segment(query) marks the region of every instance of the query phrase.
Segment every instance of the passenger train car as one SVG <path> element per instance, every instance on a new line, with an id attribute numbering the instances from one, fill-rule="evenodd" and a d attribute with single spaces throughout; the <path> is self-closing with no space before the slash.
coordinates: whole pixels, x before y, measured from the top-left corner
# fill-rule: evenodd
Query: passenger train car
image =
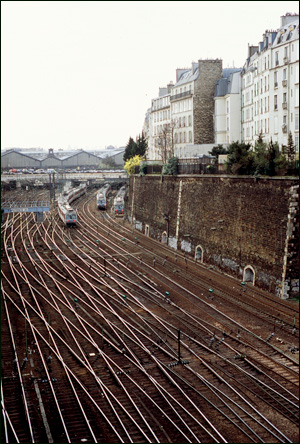
<path id="1" fill-rule="evenodd" d="M 124 216 L 124 210 L 125 200 L 127 189 L 126 185 L 125 185 L 121 187 L 116 196 L 114 200 L 113 208 L 112 209 L 113 213 L 117 216 Z"/>
<path id="2" fill-rule="evenodd" d="M 79 187 L 73 188 L 69 188 L 65 189 L 58 199 L 58 213 L 60 218 L 66 227 L 73 227 L 77 225 L 77 214 L 76 210 L 72 208 L 71 203 L 78 198 L 83 195 L 86 191 L 86 183 L 82 183 Z"/>
<path id="3" fill-rule="evenodd" d="M 106 210 L 107 202 L 107 198 L 108 194 L 111 189 L 111 186 L 108 184 L 106 184 L 98 191 L 96 199 L 97 199 L 97 205 L 98 209 L 102 210 Z"/>

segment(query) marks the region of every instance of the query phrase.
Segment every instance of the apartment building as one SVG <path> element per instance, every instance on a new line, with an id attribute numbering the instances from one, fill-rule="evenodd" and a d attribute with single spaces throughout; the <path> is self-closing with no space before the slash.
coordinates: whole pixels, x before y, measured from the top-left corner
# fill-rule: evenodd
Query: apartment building
<path id="1" fill-rule="evenodd" d="M 164 160 L 162 157 L 162 143 L 166 142 L 166 139 L 164 142 L 164 135 L 170 126 L 171 121 L 170 98 L 170 94 L 173 83 L 171 82 L 165 87 L 159 88 L 159 93 L 158 98 L 152 99 L 151 106 L 147 113 L 144 125 L 148 131 L 145 137 L 147 136 L 148 144 L 147 158 L 151 160 Z"/>
<path id="2" fill-rule="evenodd" d="M 218 59 L 212 60 L 199 60 L 197 63 L 193 62 L 191 68 L 181 68 L 176 70 L 176 82 L 173 86 L 172 82 L 165 88 L 159 88 L 159 97 L 152 100 L 149 124 L 148 150 L 147 157 L 151 160 L 165 160 L 163 154 L 168 144 L 168 155 L 184 156 L 187 144 L 191 145 L 208 144 L 214 143 L 214 94 L 216 82 L 222 75 L 222 61 Z"/>
<path id="3" fill-rule="evenodd" d="M 248 57 L 241 73 L 242 81 L 241 123 L 242 129 L 241 140 L 253 145 L 261 133 L 266 142 L 272 141 L 278 143 L 280 147 L 287 144 L 289 131 L 291 131 L 295 145 L 299 147 L 298 131 L 299 127 L 299 16 L 294 14 L 287 14 L 281 17 L 281 27 L 276 31 L 266 31 L 263 35 L 263 39 L 258 46 L 248 46 Z"/>
<path id="4" fill-rule="evenodd" d="M 181 68 L 176 70 L 176 81 L 174 85 L 170 82 L 167 87 L 159 89 L 159 96 L 153 100 L 145 121 L 148 134 L 148 160 L 165 160 L 164 150 L 168 145 L 169 155 L 175 155 L 180 158 L 186 157 L 187 152 L 196 154 L 199 146 L 214 144 L 227 144 L 237 141 L 243 141 L 253 145 L 261 133 L 266 142 L 278 142 L 280 147 L 287 144 L 290 131 L 299 153 L 299 15 L 288 13 L 281 17 L 280 29 L 265 31 L 262 41 L 256 46 L 248 46 L 248 56 L 243 68 L 232 68 L 222 69 L 222 60 L 216 59 L 193 62 L 190 68 Z"/>
<path id="5" fill-rule="evenodd" d="M 241 140 L 241 68 L 223 69 L 223 77 L 217 81 L 214 99 L 215 103 L 214 122 L 215 144 L 229 144 L 235 141 Z"/>

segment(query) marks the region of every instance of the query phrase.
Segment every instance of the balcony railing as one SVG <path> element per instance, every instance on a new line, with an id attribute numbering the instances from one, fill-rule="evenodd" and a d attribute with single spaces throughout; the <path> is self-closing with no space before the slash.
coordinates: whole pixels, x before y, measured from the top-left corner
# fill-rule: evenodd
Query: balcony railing
<path id="1" fill-rule="evenodd" d="M 176 100 L 184 97 L 192 96 L 192 91 L 188 90 L 190 91 L 183 92 L 172 96 L 170 96 L 170 101 Z"/>
<path id="2" fill-rule="evenodd" d="M 285 109 L 287 109 L 287 102 L 283 102 L 282 104 L 282 108 Z"/>
<path id="3" fill-rule="evenodd" d="M 287 86 L 287 80 L 282 80 L 282 86 L 285 87 Z"/>

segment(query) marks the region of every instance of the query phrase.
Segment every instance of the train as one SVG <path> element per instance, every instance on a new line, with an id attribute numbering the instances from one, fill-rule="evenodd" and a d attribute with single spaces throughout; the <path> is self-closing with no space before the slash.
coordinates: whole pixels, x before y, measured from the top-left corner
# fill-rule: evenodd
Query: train
<path id="1" fill-rule="evenodd" d="M 115 215 L 118 216 L 124 216 L 124 210 L 125 200 L 127 189 L 126 185 L 125 185 L 121 187 L 116 196 L 114 199 L 112 210 Z"/>
<path id="2" fill-rule="evenodd" d="M 108 194 L 111 189 L 111 187 L 109 184 L 105 184 L 98 192 L 96 198 L 98 210 L 106 210 L 107 202 L 107 198 Z"/>
<path id="3" fill-rule="evenodd" d="M 72 208 L 71 203 L 77 199 L 81 196 L 86 193 L 87 186 L 86 183 L 82 183 L 79 187 L 73 188 L 66 187 L 63 192 L 58 199 L 58 212 L 59 216 L 63 223 L 67 227 L 75 227 L 77 224 L 77 214 L 76 210 Z"/>

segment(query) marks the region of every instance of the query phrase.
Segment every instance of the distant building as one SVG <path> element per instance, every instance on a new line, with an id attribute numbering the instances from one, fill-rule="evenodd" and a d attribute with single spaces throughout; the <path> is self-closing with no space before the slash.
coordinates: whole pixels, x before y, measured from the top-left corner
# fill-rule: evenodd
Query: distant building
<path id="1" fill-rule="evenodd" d="M 158 97 L 152 100 L 149 123 L 148 144 L 148 160 L 164 160 L 162 153 L 168 144 L 169 156 L 174 155 L 180 157 L 186 157 L 186 150 L 187 144 L 209 144 L 214 143 L 214 95 L 216 82 L 222 75 L 222 61 L 218 59 L 212 60 L 200 60 L 196 63 L 193 62 L 191 68 L 176 69 L 176 82 L 174 86 L 170 81 L 166 88 L 160 88 Z"/>
<path id="2" fill-rule="evenodd" d="M 24 151 L 20 148 L 16 149 L 7 150 L 1 153 L 1 169 L 14 168 L 41 168 L 45 169 L 50 168 L 58 168 L 63 169 L 68 168 L 72 169 L 78 167 L 82 168 L 91 167 L 98 168 L 101 161 L 110 159 L 111 165 L 123 167 L 124 163 L 123 156 L 126 148 L 119 148 L 109 147 L 105 150 L 100 150 L 97 152 L 91 152 L 82 150 L 72 151 L 54 151 L 54 149 L 36 151 L 32 152 Z"/>
<path id="3" fill-rule="evenodd" d="M 229 144 L 235 141 L 243 141 L 253 145 L 261 133 L 265 142 L 278 142 L 280 147 L 287 144 L 289 131 L 299 153 L 299 15 L 288 13 L 281 17 L 281 26 L 277 31 L 267 30 L 263 35 L 263 40 L 256 46 L 248 46 L 248 56 L 243 68 L 230 68 L 222 69 L 222 60 L 199 60 L 197 63 L 193 62 L 191 68 L 176 69 L 176 83 L 160 89 L 158 98 L 152 100 L 151 108 L 147 112 L 144 126 L 149 148 L 147 156 L 149 160 L 161 160 L 164 146 L 164 131 L 169 130 L 169 142 L 172 146 L 171 153 L 180 158 L 204 153 L 200 146 L 215 144 Z"/>
<path id="4" fill-rule="evenodd" d="M 170 95 L 173 84 L 171 82 L 165 87 L 159 87 L 159 93 L 158 98 L 152 99 L 151 108 L 148 110 L 145 121 L 144 126 L 147 126 L 148 132 L 144 134 L 148 141 L 148 145 L 147 158 L 153 160 L 162 160 L 162 147 L 163 135 L 166 128 L 170 126 L 171 122 Z M 146 118 L 148 121 L 148 125 L 146 124 Z"/>
<path id="5" fill-rule="evenodd" d="M 241 139 L 246 142 L 254 144 L 260 134 L 267 143 L 271 140 L 278 143 L 280 147 L 287 144 L 289 131 L 291 131 L 295 145 L 299 151 L 299 20 L 299 16 L 295 14 L 287 14 L 281 17 L 281 27 L 276 31 L 265 31 L 262 42 L 257 46 L 248 47 L 248 56 L 242 72 L 242 132 Z"/>

